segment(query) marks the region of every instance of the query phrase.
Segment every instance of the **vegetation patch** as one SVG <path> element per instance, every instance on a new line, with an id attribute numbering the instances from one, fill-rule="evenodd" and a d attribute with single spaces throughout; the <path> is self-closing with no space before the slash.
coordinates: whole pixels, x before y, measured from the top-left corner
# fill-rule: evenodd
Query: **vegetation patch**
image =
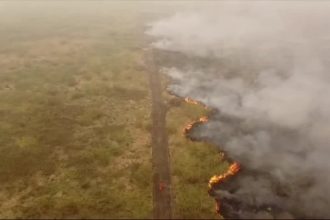
<path id="1" fill-rule="evenodd" d="M 87 3 L 69 3 L 67 10 L 61 10 L 61 4 L 56 2 L 48 4 L 40 3 L 40 9 L 33 8 L 32 4 L 25 4 L 27 10 L 20 13 L 20 21 L 13 15 L 23 6 L 12 3 L 7 5 L 14 14 L 3 12 L 0 16 L 0 34 L 1 38 L 0 61 L 1 65 L 0 76 L 0 151 L 1 155 L 0 166 L 0 218 L 148 218 L 152 216 L 151 177 L 151 168 L 150 135 L 145 125 L 150 124 L 150 99 L 147 74 L 139 69 L 138 61 L 142 55 L 141 45 L 143 38 L 143 29 L 134 6 L 126 7 L 126 13 L 120 13 L 123 6 L 117 3 L 110 3 L 104 8 Z M 37 9 L 41 13 L 33 13 Z"/>
<path id="2" fill-rule="evenodd" d="M 169 134 L 169 141 L 172 171 L 172 186 L 174 198 L 174 214 L 175 218 L 201 219 L 219 218 L 215 211 L 215 205 L 213 199 L 208 194 L 208 181 L 213 175 L 222 173 L 227 169 L 228 164 L 221 161 L 219 150 L 214 146 L 204 142 L 193 142 L 185 136 L 183 131 L 186 125 L 196 120 L 202 116 L 208 113 L 203 106 L 186 103 L 181 99 L 167 94 L 167 101 L 170 107 L 167 116 L 167 127 Z"/>

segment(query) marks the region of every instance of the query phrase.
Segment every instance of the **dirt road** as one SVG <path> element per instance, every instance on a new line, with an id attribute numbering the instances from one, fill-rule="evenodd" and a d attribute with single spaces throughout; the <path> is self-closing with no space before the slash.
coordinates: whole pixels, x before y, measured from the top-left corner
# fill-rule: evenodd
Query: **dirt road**
<path id="1" fill-rule="evenodd" d="M 150 76 L 150 85 L 152 100 L 152 123 L 153 121 L 152 130 L 152 154 L 153 176 L 153 217 L 157 219 L 168 219 L 172 217 L 171 200 L 171 182 L 169 158 L 168 140 L 166 128 L 166 109 L 162 99 L 162 90 L 160 78 L 160 74 L 158 70 L 155 65 L 153 54 L 153 50 L 149 49 L 145 51 L 146 66 Z"/>

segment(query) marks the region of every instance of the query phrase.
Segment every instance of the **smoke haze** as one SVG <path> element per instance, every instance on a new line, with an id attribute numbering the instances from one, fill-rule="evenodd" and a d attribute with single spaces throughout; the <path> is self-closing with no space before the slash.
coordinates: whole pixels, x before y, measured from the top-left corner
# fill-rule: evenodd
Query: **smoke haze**
<path id="1" fill-rule="evenodd" d="M 329 163 L 330 149 L 330 98 L 330 77 L 329 73 L 330 61 L 330 3 L 318 1 L 314 2 L 297 1 L 299 2 L 218 2 L 206 7 L 179 12 L 170 17 L 152 23 L 147 33 L 156 39 L 152 45 L 158 49 L 180 53 L 186 56 L 212 60 L 207 66 L 194 63 L 164 69 L 164 72 L 174 79 L 169 89 L 181 96 L 190 96 L 218 110 L 212 121 L 199 129 L 195 135 L 201 138 L 208 139 L 220 146 L 232 158 L 241 163 L 244 168 L 261 174 L 256 176 L 246 175 L 238 176 L 239 188 L 234 192 L 222 192 L 223 196 L 234 197 L 244 203 L 257 208 L 265 204 L 273 205 L 289 212 L 296 217 L 329 217 L 330 191 Z M 253 213 L 242 212 L 239 217 L 255 217 Z"/>

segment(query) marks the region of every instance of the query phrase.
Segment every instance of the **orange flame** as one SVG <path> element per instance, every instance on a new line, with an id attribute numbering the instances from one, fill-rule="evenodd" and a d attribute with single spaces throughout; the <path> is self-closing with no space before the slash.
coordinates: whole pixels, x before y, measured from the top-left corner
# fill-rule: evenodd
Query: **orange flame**
<path id="1" fill-rule="evenodd" d="M 198 101 L 192 99 L 188 97 L 187 97 L 183 100 L 186 100 L 184 101 L 190 104 L 195 104 L 195 105 L 199 104 Z"/>
<path id="2" fill-rule="evenodd" d="M 200 102 L 188 97 L 187 97 L 183 99 L 185 100 L 185 102 L 190 104 L 199 105 L 203 107 L 205 109 L 209 109 L 204 103 Z"/>
<path id="3" fill-rule="evenodd" d="M 233 176 L 240 171 L 241 167 L 240 167 L 239 163 L 235 162 L 234 163 L 230 165 L 229 169 L 223 174 L 219 175 L 216 175 L 210 178 L 209 183 L 209 187 L 210 189 L 214 187 L 214 186 L 222 183 L 228 178 L 231 176 Z"/>
<path id="4" fill-rule="evenodd" d="M 215 186 L 220 184 L 232 176 L 236 175 L 240 170 L 241 168 L 239 163 L 235 162 L 234 163 L 230 165 L 228 169 L 224 174 L 218 175 L 214 175 L 214 176 L 210 178 L 208 185 L 210 190 L 212 190 Z M 193 122 L 188 124 L 183 130 L 184 134 L 186 134 L 192 129 L 195 124 L 208 122 L 208 117 L 206 116 L 202 116 L 197 120 Z M 208 107 L 202 103 L 199 102 L 188 97 L 184 99 L 187 103 L 191 104 L 198 105 L 198 104 L 202 106 L 206 109 L 208 109 Z M 216 200 L 216 212 L 221 215 L 221 204 L 219 200 Z M 225 158 L 224 157 L 224 152 L 220 153 L 221 159 Z"/>
<path id="5" fill-rule="evenodd" d="M 215 207 L 216 213 L 220 214 L 221 212 L 221 205 L 219 201 L 216 201 L 216 203 Z"/>
<path id="6" fill-rule="evenodd" d="M 240 163 L 235 162 L 234 163 L 230 165 L 229 169 L 224 174 L 220 175 L 216 175 L 212 177 L 211 178 L 209 181 L 209 189 L 212 189 L 213 187 L 222 183 L 227 179 L 232 176 L 236 175 L 240 170 L 241 168 L 239 164 Z M 221 214 L 221 202 L 218 200 L 216 200 L 216 213 Z"/>
<path id="7" fill-rule="evenodd" d="M 191 123 L 185 126 L 183 130 L 184 134 L 186 134 L 192 129 L 194 124 L 196 123 L 194 122 L 192 123 Z"/>
<path id="8" fill-rule="evenodd" d="M 192 129 L 195 124 L 205 123 L 209 121 L 208 120 L 207 116 L 202 116 L 204 117 L 201 117 L 197 120 L 193 122 L 192 122 L 185 126 L 183 130 L 184 134 L 186 134 Z"/>
<path id="9" fill-rule="evenodd" d="M 204 123 L 208 122 L 208 118 L 205 116 L 202 117 L 198 119 L 200 120 L 198 120 L 200 123 Z"/>

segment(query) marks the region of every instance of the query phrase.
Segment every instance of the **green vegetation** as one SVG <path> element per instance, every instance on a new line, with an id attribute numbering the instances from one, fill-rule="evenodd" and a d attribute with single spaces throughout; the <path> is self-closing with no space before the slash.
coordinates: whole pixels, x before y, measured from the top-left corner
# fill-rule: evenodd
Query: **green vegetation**
<path id="1" fill-rule="evenodd" d="M 214 218 L 219 218 L 215 212 L 215 204 L 213 199 L 208 194 L 208 180 L 214 175 L 224 172 L 227 168 L 229 164 L 221 162 L 219 153 L 215 146 L 213 146 L 204 142 L 194 142 L 186 138 L 183 132 L 185 126 L 201 117 L 202 116 L 207 115 L 207 110 L 200 105 L 196 105 L 187 103 L 182 100 L 177 100 L 178 98 L 171 96 L 167 96 L 168 102 L 177 104 L 171 106 L 167 115 L 169 138 L 169 142 L 171 154 L 172 178 L 173 178 L 172 185 L 174 197 L 174 216 L 177 218 L 186 218 L 190 219 L 197 218 L 207 219 Z"/>
<path id="2" fill-rule="evenodd" d="M 49 2 L 41 4 L 42 10 L 37 9 L 26 3 L 27 11 L 19 11 L 24 6 L 7 3 L 10 13 L 1 13 L 0 18 L 0 64 L 0 151 L 1 155 L 0 166 L 0 218 L 146 218 L 151 216 L 152 204 L 150 149 L 149 131 L 150 123 L 150 101 L 147 74 L 137 65 L 142 55 L 143 26 L 134 7 L 128 7 L 113 3 L 107 4 L 106 8 L 84 4 L 79 8 Z M 122 7 L 126 7 L 127 13 L 122 13 Z M 63 7 L 70 7 L 66 12 Z M 15 17 L 15 12 L 21 14 Z"/>
<path id="3" fill-rule="evenodd" d="M 150 3 L 137 5 L 131 3 L 107 2 L 48 2 L 39 2 L 34 4 L 30 2 L 3 2 L 0 6 L 0 111 L 0 218 L 152 218 L 152 193 L 150 131 L 150 94 L 147 74 L 139 65 L 143 56 L 141 48 L 145 45 L 144 27 L 146 20 L 154 16 L 152 7 L 146 11 Z M 189 141 L 182 134 L 183 127 L 188 123 L 206 113 L 202 107 L 179 102 L 179 105 L 171 107 L 167 118 L 173 180 L 174 216 L 178 218 L 215 218 L 213 200 L 207 195 L 207 183 L 210 177 L 226 168 L 226 164 L 220 166 L 217 151 L 214 146 L 203 143 Z M 174 98 L 164 94 L 168 100 Z"/>

